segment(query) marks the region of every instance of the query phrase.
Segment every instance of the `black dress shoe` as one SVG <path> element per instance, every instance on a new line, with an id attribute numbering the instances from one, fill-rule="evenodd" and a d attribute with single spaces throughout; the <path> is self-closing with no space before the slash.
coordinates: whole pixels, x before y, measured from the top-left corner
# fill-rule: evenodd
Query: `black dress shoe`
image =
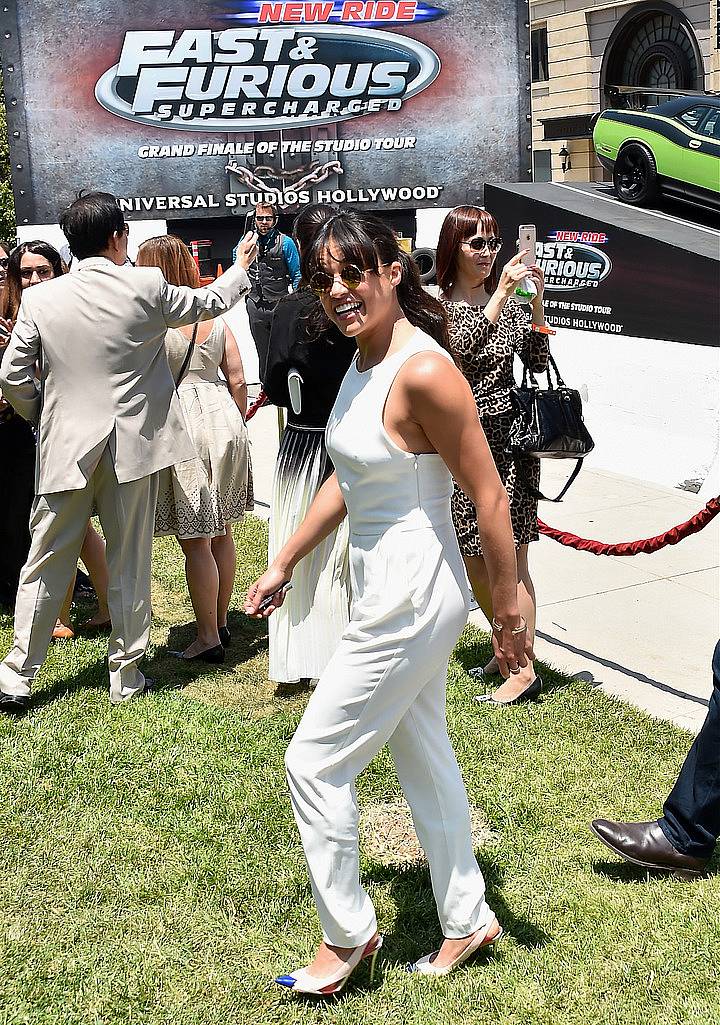
<path id="1" fill-rule="evenodd" d="M 221 643 L 224 648 L 228 648 L 231 643 L 231 634 L 227 626 L 221 626 L 218 631 L 219 633 Z"/>
<path id="2" fill-rule="evenodd" d="M 199 661 L 214 664 L 222 664 L 225 659 L 225 650 L 222 644 L 219 644 L 192 656 L 185 656 L 183 652 L 177 651 L 170 652 L 171 655 L 184 661 Z"/>
<path id="3" fill-rule="evenodd" d="M 0 713 L 8 715 L 19 715 L 27 711 L 30 705 L 30 697 L 10 694 L 0 691 Z"/>
<path id="4" fill-rule="evenodd" d="M 503 707 L 515 705 L 526 702 L 536 700 L 539 696 L 542 690 L 542 679 L 537 675 L 534 680 L 518 695 L 514 698 L 507 700 L 496 700 L 492 694 L 485 694 L 476 696 L 474 700 L 479 704 L 489 703 L 499 707 Z"/>
<path id="5" fill-rule="evenodd" d="M 675 878 L 690 880 L 700 877 L 705 873 L 709 860 L 683 854 L 673 847 L 657 821 L 632 823 L 623 823 L 600 819 L 592 821 L 591 828 L 594 833 L 609 849 L 629 862 L 648 869 L 656 869 L 671 873 Z"/>

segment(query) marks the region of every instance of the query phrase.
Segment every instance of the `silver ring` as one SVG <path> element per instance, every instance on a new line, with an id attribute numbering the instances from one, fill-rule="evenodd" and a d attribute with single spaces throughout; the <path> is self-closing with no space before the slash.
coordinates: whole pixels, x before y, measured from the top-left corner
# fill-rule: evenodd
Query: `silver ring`
<path id="1" fill-rule="evenodd" d="M 514 669 L 509 670 L 512 675 L 520 674 L 521 668 L 519 665 Z"/>

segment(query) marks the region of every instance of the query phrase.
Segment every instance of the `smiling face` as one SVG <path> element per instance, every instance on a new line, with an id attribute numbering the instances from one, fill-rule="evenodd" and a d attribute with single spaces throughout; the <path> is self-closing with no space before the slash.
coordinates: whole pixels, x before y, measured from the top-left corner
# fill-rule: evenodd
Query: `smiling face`
<path id="1" fill-rule="evenodd" d="M 326 315 L 346 336 L 355 338 L 375 332 L 392 317 L 396 304 L 395 289 L 399 279 L 400 267 L 399 262 L 370 269 L 360 268 L 351 261 L 344 259 L 341 253 L 333 251 L 332 243 L 324 251 L 321 262 L 321 271 L 334 279 L 331 287 L 320 296 Z"/>

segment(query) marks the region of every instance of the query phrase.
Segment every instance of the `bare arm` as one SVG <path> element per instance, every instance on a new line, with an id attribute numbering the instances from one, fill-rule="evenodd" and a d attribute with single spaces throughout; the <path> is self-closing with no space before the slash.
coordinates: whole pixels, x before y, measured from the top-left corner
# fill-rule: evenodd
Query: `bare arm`
<path id="1" fill-rule="evenodd" d="M 230 393 L 244 419 L 247 413 L 248 397 L 247 385 L 242 361 L 236 339 L 229 327 L 225 324 L 225 343 L 224 354 L 220 366 L 227 383 Z"/>
<path id="2" fill-rule="evenodd" d="M 398 383 L 406 392 L 408 409 L 434 449 L 440 454 L 454 478 L 476 506 L 478 527 L 489 578 L 495 619 L 503 625 L 503 631 L 492 633 L 501 670 L 507 672 L 507 662 L 526 665 L 525 634 L 513 635 L 511 631 L 521 623 L 517 599 L 517 571 L 515 549 L 507 495 L 499 477 L 479 419 L 470 387 L 460 372 L 441 355 L 428 353 L 410 360 Z"/>
<path id="3" fill-rule="evenodd" d="M 266 572 L 249 589 L 245 603 L 245 613 L 258 618 L 267 617 L 283 603 L 282 595 L 278 595 L 272 605 L 261 614 L 257 610 L 263 599 L 274 593 L 283 583 L 290 580 L 294 566 L 340 525 L 347 513 L 343 495 L 334 472 L 319 490 L 302 524 L 286 543 Z"/>

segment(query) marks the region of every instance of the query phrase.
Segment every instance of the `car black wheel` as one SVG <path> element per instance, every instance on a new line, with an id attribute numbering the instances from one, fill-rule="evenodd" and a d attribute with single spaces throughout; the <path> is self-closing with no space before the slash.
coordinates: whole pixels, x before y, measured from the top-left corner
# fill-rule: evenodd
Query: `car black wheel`
<path id="1" fill-rule="evenodd" d="M 624 202 L 634 205 L 645 205 L 654 200 L 658 191 L 656 163 L 650 151 L 638 144 L 629 144 L 622 149 L 616 160 L 613 172 L 613 179 L 616 195 Z"/>
<path id="2" fill-rule="evenodd" d="M 420 278 L 422 284 L 429 284 L 434 283 L 436 272 L 436 258 L 435 249 L 423 247 L 413 251 L 411 255 L 418 267 Z"/>

